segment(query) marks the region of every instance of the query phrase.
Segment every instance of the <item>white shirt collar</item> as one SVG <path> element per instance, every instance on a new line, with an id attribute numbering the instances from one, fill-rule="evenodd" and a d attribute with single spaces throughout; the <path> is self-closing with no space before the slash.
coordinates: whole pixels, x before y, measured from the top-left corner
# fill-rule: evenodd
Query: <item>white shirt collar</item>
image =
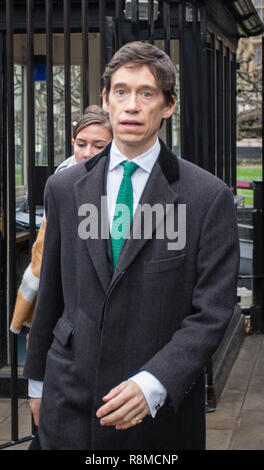
<path id="1" fill-rule="evenodd" d="M 155 144 L 149 149 L 144 153 L 134 158 L 133 161 L 142 168 L 145 172 L 151 173 L 153 167 L 159 155 L 160 151 L 160 143 L 157 137 Z M 108 171 L 111 171 L 122 162 L 129 159 L 124 155 L 123 155 L 117 147 L 114 140 L 113 140 L 110 151 L 110 159 Z"/>

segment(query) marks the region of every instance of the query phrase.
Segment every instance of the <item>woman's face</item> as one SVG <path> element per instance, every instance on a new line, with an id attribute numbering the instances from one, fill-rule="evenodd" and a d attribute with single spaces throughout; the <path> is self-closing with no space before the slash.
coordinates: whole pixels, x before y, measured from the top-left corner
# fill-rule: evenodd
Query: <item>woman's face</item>
<path id="1" fill-rule="evenodd" d="M 112 135 L 109 129 L 103 125 L 97 124 L 90 124 L 84 128 L 77 134 L 76 139 L 72 139 L 72 144 L 74 148 L 74 152 L 75 158 L 77 163 L 90 158 L 94 156 L 98 153 L 105 148 L 105 147 L 112 139 Z"/>

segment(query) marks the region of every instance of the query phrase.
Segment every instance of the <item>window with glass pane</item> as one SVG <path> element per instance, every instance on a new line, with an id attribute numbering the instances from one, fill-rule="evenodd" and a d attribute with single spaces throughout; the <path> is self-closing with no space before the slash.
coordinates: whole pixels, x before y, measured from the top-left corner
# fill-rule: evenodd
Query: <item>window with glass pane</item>
<path id="1" fill-rule="evenodd" d="M 27 185 L 27 163 L 26 158 L 28 154 L 26 137 L 27 123 L 26 88 L 27 72 L 27 34 L 15 34 L 14 39 L 15 62 L 17 65 L 15 71 L 15 96 L 16 130 L 16 152 L 17 172 L 16 176 L 18 185 Z M 47 166 L 47 136 L 47 98 L 46 63 L 46 34 L 34 34 L 34 88 L 35 100 L 34 104 L 35 110 L 35 166 Z M 53 88 L 54 162 L 55 166 L 59 165 L 66 157 L 65 152 L 65 94 L 64 71 L 64 35 L 60 33 L 53 33 Z M 71 113 L 72 129 L 82 113 L 83 108 L 82 97 L 82 35 L 78 33 L 71 33 Z M 100 81 L 98 77 L 100 73 L 100 48 L 99 33 L 89 33 L 88 41 L 89 51 L 89 88 L 90 104 L 100 104 Z M 72 135 L 67 137 L 71 139 Z"/>
<path id="2" fill-rule="evenodd" d="M 175 67 L 176 77 L 176 82 L 175 89 L 177 97 L 177 103 L 173 114 L 171 118 L 172 126 L 172 150 L 179 158 L 181 155 L 181 143 L 180 139 L 181 135 L 180 122 L 180 74 L 179 51 L 179 39 L 174 39 L 170 41 L 170 57 Z M 159 137 L 166 142 L 166 127 L 164 123 L 159 132 Z M 164 40 L 155 40 L 154 45 L 158 47 L 164 51 Z"/>
<path id="3" fill-rule="evenodd" d="M 64 116 L 65 112 L 64 97 L 64 66 L 56 65 L 53 68 L 53 100 L 54 104 L 53 108 L 54 118 L 54 162 L 55 166 L 59 165 L 66 157 L 65 152 L 65 126 Z M 37 166 L 48 166 L 47 153 L 47 85 L 46 80 L 35 81 L 35 131 L 36 153 L 35 161 Z M 81 69 L 80 65 L 71 65 L 71 93 L 72 105 L 71 109 L 73 125 L 79 119 L 81 112 L 81 101 L 80 97 L 81 81 Z"/>
<path id="4" fill-rule="evenodd" d="M 171 40 L 171 59 L 175 67 L 176 75 L 176 87 L 177 102 L 172 118 L 172 149 L 179 158 L 181 155 L 181 142 L 180 137 L 181 139 L 180 116 L 180 74 L 179 51 L 179 40 Z"/>
<path id="5" fill-rule="evenodd" d="M 15 164 L 16 186 L 22 186 L 24 183 L 24 115 L 23 117 L 24 109 L 23 103 L 24 95 L 24 66 L 15 63 L 14 68 L 14 108 L 15 130 Z"/>

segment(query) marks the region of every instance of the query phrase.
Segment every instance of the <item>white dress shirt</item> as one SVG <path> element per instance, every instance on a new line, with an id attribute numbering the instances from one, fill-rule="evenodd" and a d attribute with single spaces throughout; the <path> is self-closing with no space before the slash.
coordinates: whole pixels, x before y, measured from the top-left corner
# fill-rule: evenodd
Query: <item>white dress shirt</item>
<path id="1" fill-rule="evenodd" d="M 160 144 L 158 138 L 154 145 L 146 152 L 132 159 L 139 167 L 133 174 L 131 178 L 133 187 L 133 213 L 135 213 L 136 208 L 144 189 L 150 174 L 160 152 Z M 123 175 L 124 169 L 120 163 L 126 160 L 130 160 L 126 156 L 121 154 L 114 141 L 111 146 L 109 166 L 107 176 L 107 186 L 106 190 L 107 194 L 108 211 L 110 230 L 111 231 L 112 224 L 117 196 Z M 138 384 L 144 394 L 150 410 L 151 416 L 155 417 L 157 411 L 165 402 L 167 394 L 166 390 L 159 380 L 147 371 L 142 371 L 129 378 Z M 28 392 L 30 397 L 42 397 L 42 382 L 30 379 Z"/>

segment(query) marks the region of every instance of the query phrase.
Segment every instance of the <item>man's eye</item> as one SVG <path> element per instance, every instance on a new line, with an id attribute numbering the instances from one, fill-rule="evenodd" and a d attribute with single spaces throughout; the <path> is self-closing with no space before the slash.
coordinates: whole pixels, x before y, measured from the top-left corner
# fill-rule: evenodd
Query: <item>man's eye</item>
<path id="1" fill-rule="evenodd" d="M 152 97 L 152 93 L 148 91 L 144 91 L 143 90 L 142 95 L 144 98 L 148 98 Z"/>
<path id="2" fill-rule="evenodd" d="M 116 89 L 116 94 L 121 97 L 121 96 L 125 96 L 126 95 L 126 91 L 122 89 L 118 89 L 117 91 Z"/>
<path id="3" fill-rule="evenodd" d="M 102 149 L 105 147 L 102 145 L 96 145 L 95 148 L 98 149 Z"/>
<path id="4" fill-rule="evenodd" d="M 77 144 L 79 148 L 83 148 L 87 145 L 83 144 L 77 143 Z"/>

